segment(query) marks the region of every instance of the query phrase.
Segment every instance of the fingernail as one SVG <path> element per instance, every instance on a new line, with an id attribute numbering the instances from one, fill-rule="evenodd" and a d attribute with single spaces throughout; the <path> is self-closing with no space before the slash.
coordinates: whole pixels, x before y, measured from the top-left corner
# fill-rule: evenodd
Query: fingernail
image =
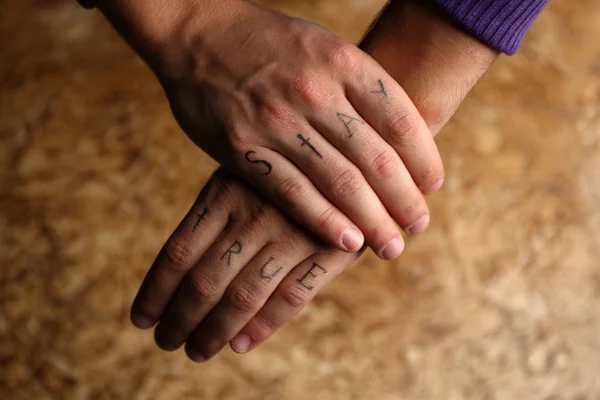
<path id="1" fill-rule="evenodd" d="M 406 232 L 410 234 L 416 234 L 421 233 L 425 231 L 429 225 L 430 221 L 430 216 L 427 214 L 419 218 L 417 221 L 407 228 L 406 227 Z"/>
<path id="2" fill-rule="evenodd" d="M 425 194 L 429 194 L 437 192 L 443 185 L 444 181 L 443 177 L 436 181 L 432 184 L 424 188 L 421 188 L 421 191 Z"/>
<path id="3" fill-rule="evenodd" d="M 206 357 L 205 355 L 200 352 L 186 348 L 186 352 L 188 357 L 194 362 L 199 363 L 205 362 L 207 358 Z"/>
<path id="4" fill-rule="evenodd" d="M 206 357 L 203 355 L 199 353 L 195 354 L 189 355 L 189 357 L 193 362 L 198 363 L 202 363 L 206 361 Z"/>
<path id="5" fill-rule="evenodd" d="M 385 260 L 391 260 L 397 258 L 403 252 L 404 248 L 404 241 L 399 238 L 394 238 L 387 244 L 382 252 L 380 257 Z"/>
<path id="6" fill-rule="evenodd" d="M 347 251 L 355 251 L 359 250 L 362 246 L 364 241 L 362 234 L 353 228 L 347 228 L 343 233 L 341 239 L 343 245 Z"/>
<path id="7" fill-rule="evenodd" d="M 248 334 L 242 333 L 237 335 L 232 339 L 231 344 L 232 349 L 236 352 L 242 354 L 248 352 L 252 343 L 251 337 Z"/>
<path id="8" fill-rule="evenodd" d="M 131 319 L 132 323 L 138 328 L 143 329 L 148 329 L 152 327 L 155 323 L 154 320 L 149 317 L 143 315 L 137 314 L 132 314 Z"/>

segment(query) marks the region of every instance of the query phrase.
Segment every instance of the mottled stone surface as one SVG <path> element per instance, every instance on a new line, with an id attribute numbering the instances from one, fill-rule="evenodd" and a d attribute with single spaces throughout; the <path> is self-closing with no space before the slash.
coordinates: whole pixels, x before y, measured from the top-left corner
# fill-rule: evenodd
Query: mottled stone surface
<path id="1" fill-rule="evenodd" d="M 434 220 L 428 233 L 409 240 L 406 254 L 396 263 L 384 263 L 369 254 L 325 290 L 301 315 L 261 348 L 243 357 L 226 350 L 208 365 L 194 365 L 182 353 L 164 354 L 154 346 L 151 334 L 134 329 L 128 321 L 128 308 L 139 282 L 160 246 L 191 204 L 215 165 L 178 131 L 157 82 L 97 13 L 81 10 L 68 0 L 3 0 L 0 17 L 0 399 L 226 399 L 263 400 L 296 399 L 457 400 L 461 399 L 586 400 L 600 399 L 600 101 L 600 4 L 595 0 L 555 1 L 534 27 L 518 57 L 501 58 L 468 99 L 438 140 L 447 166 L 446 188 L 431 199 Z M 272 0 L 272 6 L 327 24 L 346 38 L 357 40 L 382 1 L 360 0 Z"/>

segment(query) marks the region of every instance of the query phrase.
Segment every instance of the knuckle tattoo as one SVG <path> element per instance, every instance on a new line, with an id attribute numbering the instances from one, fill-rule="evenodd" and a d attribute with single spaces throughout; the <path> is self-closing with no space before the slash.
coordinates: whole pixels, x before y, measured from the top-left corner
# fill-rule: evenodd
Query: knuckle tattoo
<path id="1" fill-rule="evenodd" d="M 320 276 L 329 273 L 326 269 L 317 263 L 313 262 L 311 267 L 301 278 L 296 281 L 306 289 L 310 291 L 314 290 L 314 280 Z"/>
<path id="2" fill-rule="evenodd" d="M 390 104 L 390 98 L 386 88 L 382 80 L 380 80 L 382 79 L 378 80 L 379 90 L 374 91 L 370 91 L 371 94 L 379 94 L 383 95 L 387 104 Z"/>
<path id="3" fill-rule="evenodd" d="M 306 145 L 317 157 L 322 158 L 323 158 L 322 154 L 316 149 L 312 143 L 310 143 L 310 138 L 304 138 L 303 134 L 298 133 L 297 138 L 301 140 L 302 143 L 300 147 L 302 147 Z"/>
<path id="4" fill-rule="evenodd" d="M 265 168 L 261 175 L 265 176 L 270 174 L 272 171 L 272 164 L 269 162 L 265 160 L 256 158 L 255 157 L 257 153 L 255 150 L 250 150 L 245 153 L 245 158 L 249 163 L 256 164 L 262 164 Z"/>
<path id="5" fill-rule="evenodd" d="M 361 120 L 340 112 L 335 113 L 340 121 L 341 121 L 349 135 L 348 137 L 350 138 L 354 135 L 354 131 L 351 127 L 351 124 L 355 122 L 361 125 L 366 124 L 364 123 L 366 122 Z"/>
<path id="6" fill-rule="evenodd" d="M 227 266 L 231 266 L 232 256 L 241 254 L 243 251 L 243 246 L 239 241 L 235 240 L 233 244 L 229 246 L 227 250 L 225 251 L 220 259 L 222 261 L 224 261 L 227 257 Z"/>
<path id="7" fill-rule="evenodd" d="M 196 221 L 192 229 L 192 232 L 195 232 L 201 222 L 205 220 L 208 213 L 208 209 L 206 208 L 204 208 L 200 213 L 196 213 Z"/>
<path id="8" fill-rule="evenodd" d="M 269 282 L 278 274 L 283 270 L 283 266 L 278 266 L 272 267 L 270 266 L 274 259 L 271 255 L 268 260 L 261 268 L 259 272 L 260 273 L 260 277 L 268 282 Z"/>

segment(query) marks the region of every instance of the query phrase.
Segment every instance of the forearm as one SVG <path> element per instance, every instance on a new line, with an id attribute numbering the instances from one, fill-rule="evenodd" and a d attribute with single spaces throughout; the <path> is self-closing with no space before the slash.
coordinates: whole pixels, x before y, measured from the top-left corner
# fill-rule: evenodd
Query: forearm
<path id="1" fill-rule="evenodd" d="M 398 82 L 406 91 L 429 125 L 433 133 L 437 133 L 452 115 L 465 96 L 491 65 L 499 53 L 457 27 L 435 9 L 416 0 L 395 0 L 389 4 L 372 27 L 360 46 L 379 62 Z"/>

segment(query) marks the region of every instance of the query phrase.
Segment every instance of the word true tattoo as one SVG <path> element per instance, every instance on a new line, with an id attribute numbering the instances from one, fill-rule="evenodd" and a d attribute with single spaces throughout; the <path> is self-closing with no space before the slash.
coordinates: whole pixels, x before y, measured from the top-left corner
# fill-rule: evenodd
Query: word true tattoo
<path id="1" fill-rule="evenodd" d="M 265 176 L 270 174 L 272 171 L 272 166 L 268 161 L 264 160 L 256 159 L 254 160 L 250 158 L 250 155 L 252 155 L 256 154 L 256 151 L 250 150 L 245 155 L 245 159 L 249 162 L 255 164 L 262 164 L 267 168 L 266 172 L 262 173 L 261 175 Z"/>
<path id="2" fill-rule="evenodd" d="M 298 283 L 307 289 L 312 291 L 314 287 L 315 286 L 308 286 L 305 282 L 306 279 L 310 276 L 314 278 L 315 278 L 321 275 L 327 274 L 328 272 L 326 269 L 316 263 L 315 264 L 314 261 L 312 266 L 301 278 L 297 280 Z M 322 273 L 318 275 L 312 272 L 316 269 L 317 269 L 321 271 Z"/>
<path id="3" fill-rule="evenodd" d="M 390 101 L 389 96 L 382 80 L 378 80 L 378 83 L 380 87 L 380 90 L 376 91 L 372 91 L 369 93 L 374 94 L 383 94 L 385 97 L 387 104 L 390 104 Z"/>
<path id="4" fill-rule="evenodd" d="M 243 250 L 243 246 L 240 242 L 236 240 L 225 252 L 221 258 L 222 261 L 227 255 L 227 265 L 229 266 L 231 265 L 231 261 L 232 255 L 236 255 L 240 254 Z"/>
<path id="5" fill-rule="evenodd" d="M 262 267 L 260 271 L 260 275 L 261 277 L 269 282 L 270 281 L 284 268 L 280 266 L 276 267 L 275 271 L 270 274 L 268 274 L 265 272 L 267 268 L 267 267 L 274 259 L 273 257 L 269 257 L 269 259 Z"/>
<path id="6" fill-rule="evenodd" d="M 193 232 L 195 232 L 201 221 L 205 220 L 205 217 L 208 213 L 208 209 L 206 208 L 204 208 L 202 212 L 203 213 L 198 213 L 196 214 L 197 218 L 197 220 L 194 225 L 192 231 Z"/>
<path id="7" fill-rule="evenodd" d="M 354 134 L 350 128 L 350 124 L 354 123 L 352 122 L 357 122 L 361 124 L 364 124 L 365 122 L 361 120 L 339 112 L 338 111 L 337 115 L 340 120 L 344 125 L 346 129 L 349 134 L 349 137 L 352 137 Z"/>
<path id="8" fill-rule="evenodd" d="M 302 142 L 301 148 L 302 147 L 305 145 L 311 149 L 318 157 L 323 158 L 323 157 L 310 142 L 310 138 L 307 138 L 305 139 L 302 134 L 298 134 L 297 136 Z"/>

